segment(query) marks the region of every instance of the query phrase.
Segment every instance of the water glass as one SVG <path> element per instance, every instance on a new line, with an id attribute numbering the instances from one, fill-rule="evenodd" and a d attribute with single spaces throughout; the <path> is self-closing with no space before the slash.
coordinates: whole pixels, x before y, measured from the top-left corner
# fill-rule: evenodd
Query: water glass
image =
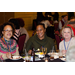
<path id="1" fill-rule="evenodd" d="M 63 54 L 61 50 L 59 53 L 59 58 L 63 58 Z"/>

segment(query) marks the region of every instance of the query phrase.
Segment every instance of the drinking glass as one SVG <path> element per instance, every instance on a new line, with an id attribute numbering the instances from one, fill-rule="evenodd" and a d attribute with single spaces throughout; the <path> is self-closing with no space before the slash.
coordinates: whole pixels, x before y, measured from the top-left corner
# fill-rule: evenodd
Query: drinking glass
<path id="1" fill-rule="evenodd" d="M 63 54 L 62 51 L 59 51 L 59 58 L 63 58 Z"/>
<path id="2" fill-rule="evenodd" d="M 45 55 L 47 52 L 47 48 L 42 48 L 42 51 Z"/>

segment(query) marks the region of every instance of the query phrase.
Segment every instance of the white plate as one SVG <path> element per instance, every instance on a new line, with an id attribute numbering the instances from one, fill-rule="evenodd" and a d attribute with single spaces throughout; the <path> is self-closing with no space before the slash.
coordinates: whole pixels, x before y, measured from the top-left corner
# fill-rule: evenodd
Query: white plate
<path id="1" fill-rule="evenodd" d="M 38 55 L 42 52 L 36 52 L 35 55 Z"/>
<path id="2" fill-rule="evenodd" d="M 66 58 L 60 58 L 61 60 L 66 61 Z"/>
<path id="3" fill-rule="evenodd" d="M 39 52 L 35 53 L 36 56 L 37 54 L 39 58 L 42 58 L 46 55 L 42 54 L 39 54 L 42 52 Z"/>
<path id="4" fill-rule="evenodd" d="M 21 56 L 12 56 L 13 59 L 10 60 L 18 60 L 22 58 Z"/>
<path id="5" fill-rule="evenodd" d="M 48 55 L 59 55 L 59 53 L 55 53 L 57 52 L 53 53 L 48 53 Z"/>
<path id="6" fill-rule="evenodd" d="M 41 52 L 36 52 L 35 55 L 45 55 L 40 53 L 43 53 Z"/>
<path id="7" fill-rule="evenodd" d="M 30 60 L 31 56 L 26 56 L 22 59 L 26 60 Z"/>

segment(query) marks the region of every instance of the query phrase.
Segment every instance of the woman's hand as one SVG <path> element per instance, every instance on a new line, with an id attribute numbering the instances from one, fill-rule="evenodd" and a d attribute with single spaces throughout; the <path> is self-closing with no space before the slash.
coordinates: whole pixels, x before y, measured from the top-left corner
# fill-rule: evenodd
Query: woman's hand
<path id="1" fill-rule="evenodd" d="M 8 59 L 12 59 L 12 55 L 9 51 L 7 54 L 6 52 L 6 56 Z"/>
<path id="2" fill-rule="evenodd" d="M 66 54 L 66 50 L 62 50 L 62 54 Z"/>
<path id="3" fill-rule="evenodd" d="M 29 50 L 28 53 L 30 56 L 32 52 L 32 50 Z"/>

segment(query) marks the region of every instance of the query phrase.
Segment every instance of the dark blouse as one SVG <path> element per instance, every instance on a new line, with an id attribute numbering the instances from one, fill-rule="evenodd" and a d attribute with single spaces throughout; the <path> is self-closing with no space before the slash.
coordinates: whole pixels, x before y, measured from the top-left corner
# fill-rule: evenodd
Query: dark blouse
<path id="1" fill-rule="evenodd" d="M 26 45 L 26 50 L 29 51 L 27 50 L 32 50 L 33 46 L 34 47 L 36 51 L 37 49 L 42 47 L 42 46 L 47 48 L 47 52 L 48 52 L 53 49 L 51 48 L 54 46 L 54 42 L 49 36 L 48 38 L 46 34 L 45 33 L 45 38 L 42 40 L 39 39 L 37 35 L 36 33 L 35 35 L 31 37 L 28 41 Z"/>

